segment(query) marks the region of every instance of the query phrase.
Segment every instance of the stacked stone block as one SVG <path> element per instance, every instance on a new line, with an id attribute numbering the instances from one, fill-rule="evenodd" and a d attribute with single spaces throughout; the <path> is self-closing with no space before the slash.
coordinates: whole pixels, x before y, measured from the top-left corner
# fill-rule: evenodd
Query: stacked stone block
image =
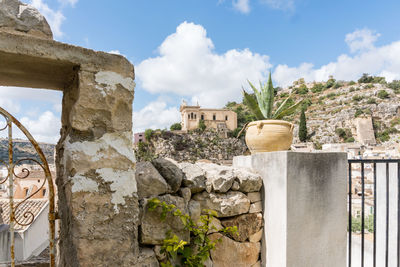
<path id="1" fill-rule="evenodd" d="M 211 251 L 211 257 L 204 265 L 209 266 L 219 267 L 230 266 L 260 266 L 260 242 L 263 231 L 263 221 L 260 192 L 263 181 L 259 175 L 244 168 L 236 168 L 209 163 L 178 163 L 170 159 L 159 158 L 151 162 L 141 162 L 137 163 L 136 177 L 140 204 L 140 224 L 139 229 L 140 253 L 138 265 L 143 266 L 158 266 L 166 257 L 159 252 L 166 234 L 170 230 L 182 240 L 190 241 L 190 235 L 178 218 L 168 215 L 165 220 L 160 220 L 160 213 L 148 210 L 148 201 L 155 197 L 169 204 L 174 204 L 183 212 L 189 214 L 194 221 L 198 221 L 204 209 L 215 210 L 218 215 L 212 222 L 213 226 L 217 229 L 230 226 L 236 226 L 238 230 L 235 235 L 223 235 L 214 230 L 209 231 L 211 241 L 219 238 L 223 241 L 217 244 L 216 249 Z"/>

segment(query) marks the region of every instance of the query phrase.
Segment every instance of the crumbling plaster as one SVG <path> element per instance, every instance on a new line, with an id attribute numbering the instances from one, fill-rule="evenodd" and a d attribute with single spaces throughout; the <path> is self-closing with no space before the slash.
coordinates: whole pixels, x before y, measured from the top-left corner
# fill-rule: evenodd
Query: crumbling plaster
<path id="1" fill-rule="evenodd" d="M 135 159 L 132 148 L 132 104 L 134 96 L 134 70 L 132 64 L 122 56 L 95 51 L 61 43 L 51 40 L 0 31 L 0 85 L 51 89 L 63 91 L 62 123 L 61 138 L 57 146 L 56 160 L 57 170 L 58 204 L 61 228 L 60 232 L 58 262 L 58 266 L 135 266 L 138 254 L 138 219 L 139 215 L 137 191 L 135 176 Z"/>

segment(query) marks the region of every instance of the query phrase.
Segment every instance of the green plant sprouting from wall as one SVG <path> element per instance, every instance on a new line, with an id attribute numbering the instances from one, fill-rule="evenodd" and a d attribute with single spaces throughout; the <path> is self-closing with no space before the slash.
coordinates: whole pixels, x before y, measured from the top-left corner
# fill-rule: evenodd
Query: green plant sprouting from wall
<path id="1" fill-rule="evenodd" d="M 274 111 L 274 98 L 275 94 L 270 72 L 269 76 L 268 81 L 265 85 L 260 82 L 260 89 L 257 89 L 249 80 L 248 82 L 250 86 L 253 90 L 256 97 L 256 100 L 248 93 L 243 89 L 243 92 L 246 103 L 249 108 L 258 120 L 271 119 L 281 119 L 292 114 L 301 106 L 302 100 L 292 105 L 286 105 L 289 101 L 290 97 L 287 97 Z"/>
<path id="2" fill-rule="evenodd" d="M 165 220 L 168 214 L 178 217 L 186 229 L 190 232 L 191 238 L 191 243 L 180 239 L 175 234 L 168 232 L 160 251 L 166 256 L 166 260 L 161 263 L 161 267 L 174 267 L 178 266 L 199 267 L 203 267 L 205 262 L 210 256 L 210 251 L 214 249 L 217 243 L 222 241 L 220 239 L 212 240 L 208 237 L 211 231 L 234 235 L 237 231 L 237 227 L 226 227 L 221 229 L 217 229 L 212 224 L 213 219 L 218 216 L 214 210 L 203 210 L 204 215 L 201 215 L 198 222 L 194 222 L 192 218 L 187 214 L 185 214 L 174 205 L 163 202 L 156 198 L 154 198 L 148 201 L 148 211 L 154 211 L 156 210 L 161 211 L 160 218 L 161 220 Z"/>

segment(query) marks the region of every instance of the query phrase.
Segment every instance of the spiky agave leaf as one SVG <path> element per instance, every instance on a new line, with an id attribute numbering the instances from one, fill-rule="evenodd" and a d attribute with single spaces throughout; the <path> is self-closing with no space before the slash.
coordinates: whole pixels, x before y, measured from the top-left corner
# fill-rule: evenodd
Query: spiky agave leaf
<path id="1" fill-rule="evenodd" d="M 286 116 L 292 115 L 300 106 L 303 102 L 303 99 L 295 104 L 289 107 L 284 109 L 279 113 L 275 113 L 273 119 L 281 119 Z"/>
<path id="2" fill-rule="evenodd" d="M 267 84 L 267 91 L 268 97 L 266 98 L 267 104 L 267 110 L 268 118 L 272 118 L 272 113 L 274 101 L 274 90 L 272 82 L 271 73 L 272 72 L 269 72 L 269 76 Z"/>
<path id="3" fill-rule="evenodd" d="M 260 92 L 249 80 L 248 82 L 250 86 L 253 90 L 257 100 L 258 106 L 260 110 L 263 115 L 263 117 L 268 118 L 267 113 L 268 115 L 265 98 L 265 95 L 262 84 L 260 90 Z"/>
<path id="4" fill-rule="evenodd" d="M 276 110 L 272 116 L 272 118 L 275 118 L 277 114 L 281 113 L 284 109 L 285 108 L 287 103 L 291 97 L 290 96 L 286 98 L 280 105 Z"/>
<path id="5" fill-rule="evenodd" d="M 246 104 L 257 119 L 257 120 L 261 120 L 265 119 L 256 100 L 249 94 L 243 89 L 243 95 L 246 102 Z"/>

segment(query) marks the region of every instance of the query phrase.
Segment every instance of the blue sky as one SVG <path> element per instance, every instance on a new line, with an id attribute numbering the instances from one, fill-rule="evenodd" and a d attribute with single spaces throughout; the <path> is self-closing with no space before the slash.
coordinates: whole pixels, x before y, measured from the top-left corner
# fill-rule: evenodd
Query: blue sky
<path id="1" fill-rule="evenodd" d="M 56 40 L 97 50 L 122 54 L 134 64 L 136 69 L 136 84 L 133 121 L 135 131 L 151 128 L 164 128 L 179 120 L 179 105 L 182 99 L 209 107 L 222 107 L 228 100 L 241 100 L 241 86 L 246 86 L 246 79 L 253 81 L 264 80 L 271 69 L 275 85 L 286 86 L 302 76 L 308 81 L 326 80 L 329 75 L 346 80 L 356 79 L 364 72 L 385 76 L 388 80 L 400 79 L 400 29 L 398 19 L 400 1 L 353 0 L 349 1 L 293 0 L 123 0 L 116 1 L 60 0 L 27 0 L 46 16 L 52 28 Z M 35 91 L 10 88 L 0 88 L 0 105 L 11 111 L 26 124 L 39 140 L 54 142 L 58 139 L 61 93 L 52 91 Z"/>

